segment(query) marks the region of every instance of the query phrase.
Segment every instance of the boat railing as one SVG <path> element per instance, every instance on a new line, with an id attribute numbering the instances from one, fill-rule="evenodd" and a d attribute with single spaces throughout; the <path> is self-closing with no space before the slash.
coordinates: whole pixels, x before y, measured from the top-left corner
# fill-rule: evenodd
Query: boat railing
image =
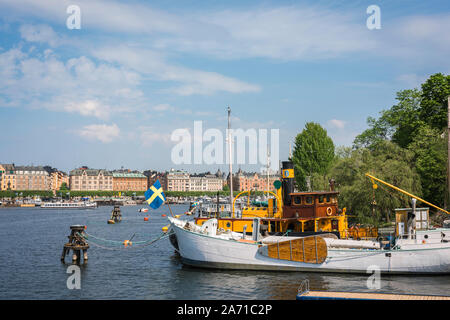
<path id="1" fill-rule="evenodd" d="M 309 279 L 304 279 L 300 284 L 299 288 L 298 289 L 298 295 L 302 295 L 308 293 L 310 290 L 309 283 Z"/>

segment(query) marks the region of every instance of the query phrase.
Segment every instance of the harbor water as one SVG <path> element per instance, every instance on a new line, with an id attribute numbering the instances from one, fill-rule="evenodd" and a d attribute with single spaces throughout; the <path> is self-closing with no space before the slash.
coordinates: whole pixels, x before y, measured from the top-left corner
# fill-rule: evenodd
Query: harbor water
<path id="1" fill-rule="evenodd" d="M 97 237 L 117 241 L 123 241 L 132 238 L 134 243 L 160 237 L 162 227 L 168 224 L 168 218 L 161 216 L 170 214 L 166 205 L 156 210 L 149 209 L 148 213 L 139 213 L 140 206 L 121 206 L 123 221 L 114 225 L 107 224 L 112 209 L 109 205 L 94 209 L 78 210 L 74 209 L 10 208 L 0 208 L 0 299 L 200 299 L 224 300 L 229 299 L 281 299 L 294 300 L 300 283 L 305 279 L 309 279 L 311 290 L 370 292 L 385 292 L 401 294 L 449 295 L 450 276 L 381 276 L 380 290 L 368 289 L 367 282 L 369 275 L 355 275 L 285 272 L 235 271 L 201 269 L 184 266 L 167 238 L 141 248 L 130 247 L 126 248 L 113 246 L 118 250 L 113 250 L 107 245 L 97 246 L 91 243 L 88 253 L 89 259 L 87 263 L 81 265 L 81 288 L 69 290 L 67 286 L 67 280 L 70 275 L 66 270 L 71 264 L 71 255 L 66 257 L 66 263 L 60 263 L 61 252 L 70 232 L 70 226 L 76 224 L 86 225 L 88 233 Z M 184 213 L 188 208 L 184 205 L 173 205 L 172 210 L 176 213 Z M 148 221 L 143 220 L 147 215 Z"/>

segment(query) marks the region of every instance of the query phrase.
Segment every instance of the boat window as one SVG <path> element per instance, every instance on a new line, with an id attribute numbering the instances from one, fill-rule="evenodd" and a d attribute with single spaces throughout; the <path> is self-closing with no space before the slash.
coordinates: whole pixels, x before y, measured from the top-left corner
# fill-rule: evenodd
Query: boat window
<path id="1" fill-rule="evenodd" d="M 312 204 L 313 202 L 313 197 L 311 196 L 306 196 L 305 199 L 306 204 Z"/>
<path id="2" fill-rule="evenodd" d="M 318 200 L 319 203 L 324 203 L 324 195 L 319 195 Z"/>
<path id="3" fill-rule="evenodd" d="M 330 195 L 326 195 L 326 202 L 329 203 L 330 203 L 331 199 Z"/>
<path id="4" fill-rule="evenodd" d="M 299 196 L 295 196 L 294 198 L 294 202 L 296 205 L 300 205 L 301 203 L 301 197 Z"/>

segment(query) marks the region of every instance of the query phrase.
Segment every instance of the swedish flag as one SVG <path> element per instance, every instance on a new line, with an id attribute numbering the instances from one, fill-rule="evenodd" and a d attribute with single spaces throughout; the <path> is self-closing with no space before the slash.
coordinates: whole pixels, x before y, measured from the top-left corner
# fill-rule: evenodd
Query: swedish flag
<path id="1" fill-rule="evenodd" d="M 163 190 L 159 181 L 158 179 L 145 193 L 145 197 L 146 201 L 150 207 L 154 209 L 158 209 L 166 200 Z"/>

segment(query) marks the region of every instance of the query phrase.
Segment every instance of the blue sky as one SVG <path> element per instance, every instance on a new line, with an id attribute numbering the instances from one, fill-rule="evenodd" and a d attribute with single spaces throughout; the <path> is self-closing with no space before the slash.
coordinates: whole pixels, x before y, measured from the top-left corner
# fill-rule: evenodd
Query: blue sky
<path id="1" fill-rule="evenodd" d="M 171 158 L 171 133 L 178 128 L 193 129 L 194 120 L 203 120 L 205 128 L 226 129 L 226 106 L 232 107 L 233 128 L 280 129 L 280 160 L 288 156 L 289 144 L 309 120 L 317 122 L 326 128 L 336 145 L 351 145 L 354 137 L 366 128 L 366 119 L 394 105 L 396 91 L 417 87 L 430 75 L 437 72 L 450 74 L 450 1 L 245 1 L 122 1 L 0 0 L 0 95 L 1 133 L 0 163 L 50 165 L 66 171 L 84 165 L 95 168 L 168 169 L 173 167 L 194 171 L 226 169 L 226 165 L 173 165 Z M 367 7 L 374 4 L 381 8 L 381 30 L 370 30 L 366 27 Z M 67 6 L 77 4 L 81 11 L 81 30 L 66 28 Z M 258 169 L 249 165 L 242 168 L 249 170 Z"/>

